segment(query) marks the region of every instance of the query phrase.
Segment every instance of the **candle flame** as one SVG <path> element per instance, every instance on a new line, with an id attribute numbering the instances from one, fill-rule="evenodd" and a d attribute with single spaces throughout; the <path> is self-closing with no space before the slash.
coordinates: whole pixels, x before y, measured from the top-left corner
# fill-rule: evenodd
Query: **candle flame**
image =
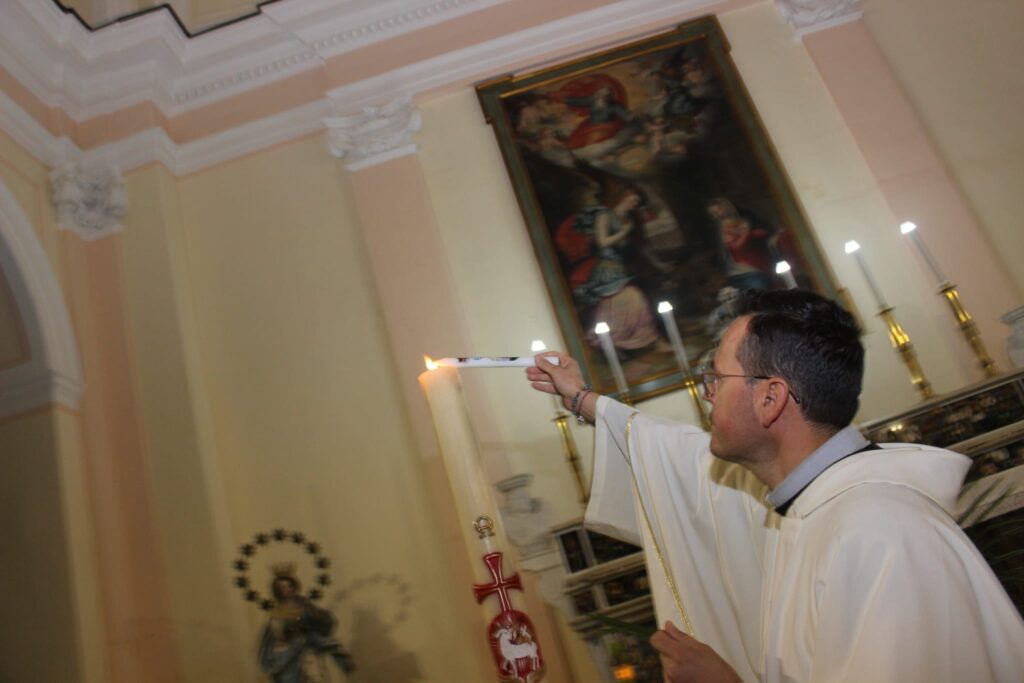
<path id="1" fill-rule="evenodd" d="M 908 221 L 904 222 L 900 225 L 901 234 L 907 234 L 915 230 L 918 227 L 912 222 Z"/>
<path id="2" fill-rule="evenodd" d="M 595 334 L 606 334 L 610 332 L 609 326 L 604 322 L 598 322 L 595 327 Z"/>
<path id="3" fill-rule="evenodd" d="M 790 272 L 791 268 L 787 261 L 783 260 L 776 264 L 775 272 L 778 274 L 782 274 L 788 272 Z"/>
<path id="4" fill-rule="evenodd" d="M 618 666 L 613 669 L 613 675 L 616 681 L 632 681 L 636 680 L 636 676 L 635 667 L 628 664 Z"/>
<path id="5" fill-rule="evenodd" d="M 854 240 L 850 240 L 845 243 L 845 253 L 850 254 L 854 253 L 860 249 L 860 245 Z"/>
<path id="6" fill-rule="evenodd" d="M 660 313 L 664 313 L 671 312 L 673 309 L 672 305 L 667 301 L 662 301 L 658 303 L 657 312 Z"/>
<path id="7" fill-rule="evenodd" d="M 429 356 L 425 355 L 423 357 L 427 370 L 434 371 L 439 367 Z"/>
<path id="8" fill-rule="evenodd" d="M 537 352 L 543 351 L 547 348 L 545 344 L 542 340 L 534 340 L 531 345 L 531 351 L 536 353 Z"/>

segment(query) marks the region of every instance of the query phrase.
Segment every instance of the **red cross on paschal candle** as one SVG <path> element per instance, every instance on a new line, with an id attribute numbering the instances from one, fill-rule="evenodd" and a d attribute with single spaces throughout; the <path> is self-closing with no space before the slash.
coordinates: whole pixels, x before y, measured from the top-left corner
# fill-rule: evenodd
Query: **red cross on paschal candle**
<path id="1" fill-rule="evenodd" d="M 494 552 L 486 555 L 482 558 L 491 573 L 494 582 L 489 584 L 474 584 L 473 589 L 477 602 L 482 603 L 485 598 L 492 594 L 497 593 L 501 604 L 501 613 L 507 612 L 512 610 L 508 592 L 511 589 L 523 590 L 519 574 L 515 573 L 506 579 L 502 574 L 502 552 Z"/>

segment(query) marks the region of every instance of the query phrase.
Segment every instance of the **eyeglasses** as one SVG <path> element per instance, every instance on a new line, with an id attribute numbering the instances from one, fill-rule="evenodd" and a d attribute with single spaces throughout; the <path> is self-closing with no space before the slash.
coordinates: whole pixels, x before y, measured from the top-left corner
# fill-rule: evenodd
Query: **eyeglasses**
<path id="1" fill-rule="evenodd" d="M 713 397 L 717 389 L 717 385 L 720 379 L 734 377 L 762 380 L 767 380 L 772 378 L 770 376 L 758 375 L 732 374 L 719 373 L 708 369 L 702 369 L 697 373 L 703 386 L 705 398 L 709 399 Z M 801 401 L 791 390 L 789 394 L 793 399 L 795 403 L 799 405 Z"/>

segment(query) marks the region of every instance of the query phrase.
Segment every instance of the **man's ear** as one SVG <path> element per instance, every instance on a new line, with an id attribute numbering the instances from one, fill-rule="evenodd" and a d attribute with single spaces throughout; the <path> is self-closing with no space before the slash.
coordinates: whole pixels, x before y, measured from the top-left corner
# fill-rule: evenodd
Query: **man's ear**
<path id="1" fill-rule="evenodd" d="M 756 400 L 755 410 L 756 410 L 763 428 L 771 427 L 781 416 L 788 402 L 789 396 L 789 387 L 782 379 L 772 378 L 761 383 L 756 393 Z"/>

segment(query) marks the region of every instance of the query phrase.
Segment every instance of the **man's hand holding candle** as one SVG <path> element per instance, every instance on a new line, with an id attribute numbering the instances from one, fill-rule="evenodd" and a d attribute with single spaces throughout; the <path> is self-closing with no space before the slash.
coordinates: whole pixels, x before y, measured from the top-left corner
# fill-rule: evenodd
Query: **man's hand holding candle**
<path id="1" fill-rule="evenodd" d="M 546 393 L 560 396 L 565 408 L 589 422 L 593 422 L 595 414 L 598 395 L 586 386 L 578 363 L 572 357 L 560 352 L 547 350 L 535 357 L 537 366 L 526 368 L 526 375 L 534 389 Z M 557 365 L 547 359 L 553 356 L 559 360 Z"/>

